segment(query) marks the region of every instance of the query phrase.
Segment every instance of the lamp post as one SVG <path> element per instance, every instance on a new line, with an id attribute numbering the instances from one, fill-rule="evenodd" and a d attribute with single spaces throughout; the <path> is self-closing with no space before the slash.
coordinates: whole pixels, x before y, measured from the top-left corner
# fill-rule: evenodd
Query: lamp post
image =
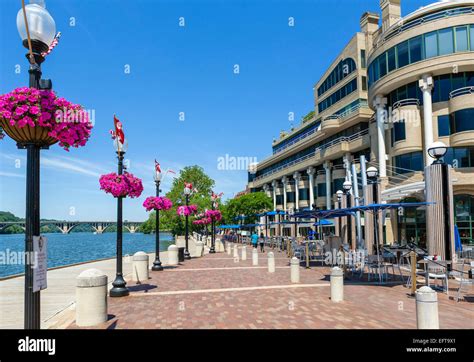
<path id="1" fill-rule="evenodd" d="M 351 196 L 350 191 L 352 187 L 352 183 L 348 180 L 343 183 L 344 192 L 346 196 L 346 207 L 349 208 L 351 207 Z M 348 239 L 348 244 L 352 246 L 352 221 L 351 216 L 352 215 L 348 214 L 347 219 L 347 227 L 348 233 L 347 231 Z"/>
<path id="2" fill-rule="evenodd" d="M 338 190 L 336 193 L 338 202 L 338 208 L 341 209 L 342 207 L 342 197 L 344 193 L 342 190 Z M 342 224 L 339 220 L 339 235 L 341 238 L 342 234 Z"/>
<path id="3" fill-rule="evenodd" d="M 451 232 L 452 225 L 451 210 L 450 204 L 452 201 L 449 188 L 450 187 L 449 172 L 449 165 L 445 163 L 442 159 L 448 151 L 448 147 L 442 142 L 437 141 L 431 144 L 427 151 L 430 157 L 434 158 L 435 160 L 429 168 L 431 169 L 429 178 L 431 179 L 431 173 L 434 173 L 436 168 L 440 168 L 440 171 L 441 179 L 439 180 L 441 188 L 442 208 L 442 221 L 444 225 L 444 257 L 446 261 L 452 258 L 451 241 L 452 237 Z M 434 189 L 436 188 L 433 181 L 430 185 L 429 195 L 434 195 L 435 193 Z M 451 265 L 448 264 L 447 269 L 451 271 Z M 434 217 L 430 213 L 430 219 Z"/>
<path id="4" fill-rule="evenodd" d="M 185 219 L 185 245 L 184 258 L 188 260 L 191 259 L 191 258 L 188 247 L 189 231 L 188 219 L 188 215 L 186 212 Z M 192 189 L 186 185 L 185 186 L 184 191 L 186 208 L 187 207 L 189 206 L 189 197 L 192 191 Z"/>
<path id="5" fill-rule="evenodd" d="M 30 50 L 26 57 L 30 60 L 29 75 L 29 87 L 39 89 L 52 89 L 51 80 L 41 80 L 41 65 L 44 61 L 42 53 L 47 51 L 56 34 L 55 22 L 45 7 L 44 1 L 37 1 L 29 4 L 18 12 L 16 21 L 18 31 L 24 46 Z M 31 132 L 30 139 L 16 139 L 18 149 L 27 149 L 26 192 L 25 243 L 25 252 L 28 256 L 34 253 L 33 238 L 40 235 L 40 149 L 47 149 L 55 142 L 48 137 L 42 137 L 40 128 L 35 127 Z M 24 329 L 40 329 L 40 291 L 34 292 L 33 277 L 34 271 L 32 263 L 25 263 L 24 318 Z"/>
<path id="6" fill-rule="evenodd" d="M 155 238 L 155 259 L 153 263 L 152 270 L 155 271 L 162 271 L 163 269 L 162 264 L 160 260 L 160 210 L 158 209 L 155 216 L 156 226 L 155 231 L 156 233 Z M 162 173 L 155 169 L 154 175 L 154 179 L 156 187 L 156 197 L 160 197 L 160 185 L 162 177 Z"/>
<path id="7" fill-rule="evenodd" d="M 211 217 L 211 246 L 209 252 L 210 253 L 215 253 L 215 224 L 214 217 Z M 211 209 L 214 210 L 215 210 L 215 205 L 213 200 L 211 203 Z"/>
<path id="8" fill-rule="evenodd" d="M 376 204 L 378 203 L 378 170 L 376 167 L 370 166 L 366 171 L 366 172 L 368 183 L 372 184 L 373 203 Z M 378 211 L 374 210 L 374 242 L 376 245 L 377 251 L 379 243 L 378 238 L 379 233 L 378 231 L 379 227 L 378 222 Z"/>
<path id="9" fill-rule="evenodd" d="M 123 277 L 123 257 L 122 253 L 123 237 L 123 197 L 119 196 L 117 199 L 117 231 L 116 254 L 116 276 L 114 281 L 112 284 L 113 288 L 110 291 L 110 297 L 121 297 L 129 295 L 129 291 L 126 285 L 126 283 Z M 124 168 L 123 162 L 124 156 L 128 148 L 128 142 L 125 138 L 123 145 L 120 141 L 118 136 L 114 141 L 114 146 L 116 150 L 118 161 L 118 175 L 122 175 Z"/>

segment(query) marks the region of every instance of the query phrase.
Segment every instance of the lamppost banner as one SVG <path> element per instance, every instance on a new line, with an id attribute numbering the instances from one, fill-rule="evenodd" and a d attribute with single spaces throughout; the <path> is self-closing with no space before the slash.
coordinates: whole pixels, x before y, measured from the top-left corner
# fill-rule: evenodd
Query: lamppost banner
<path id="1" fill-rule="evenodd" d="M 33 292 L 37 292 L 47 288 L 47 240 L 45 236 L 33 236 L 33 250 L 36 255 L 36 263 L 33 267 Z"/>

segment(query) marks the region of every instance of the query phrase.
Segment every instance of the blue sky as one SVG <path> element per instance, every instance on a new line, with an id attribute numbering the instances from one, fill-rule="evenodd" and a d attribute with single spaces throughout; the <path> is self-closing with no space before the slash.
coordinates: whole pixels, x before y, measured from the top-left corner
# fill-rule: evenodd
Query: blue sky
<path id="1" fill-rule="evenodd" d="M 124 219 L 143 220 L 147 215 L 141 204 L 145 197 L 155 193 L 152 179 L 153 161 L 156 157 L 163 167 L 177 171 L 187 165 L 199 164 L 216 182 L 216 190 L 228 198 L 246 187 L 247 171 L 218 170 L 218 158 L 226 156 L 266 159 L 271 153 L 271 141 L 282 130 L 291 126 L 287 113 L 294 112 L 297 121 L 313 108 L 312 87 L 359 27 L 360 16 L 366 11 L 378 12 L 379 0 L 256 0 L 252 1 L 156 0 L 47 0 L 46 4 L 62 36 L 59 44 L 43 65 L 43 78 L 52 78 L 54 89 L 58 94 L 95 112 L 95 126 L 90 140 L 86 146 L 67 153 L 56 145 L 42 153 L 41 217 L 74 220 L 114 220 L 116 211 L 114 198 L 99 191 L 98 176 L 116 170 L 115 154 L 108 132 L 113 126 L 113 113 L 122 120 L 129 143 L 128 158 L 131 172 L 143 179 L 145 190 L 141 199 L 125 200 Z M 16 17 L 21 0 L 2 0 L 0 6 L 0 94 L 28 83 L 27 63 L 16 27 Z M 7 137 L 0 143 L 0 209 L 24 217 L 26 152 L 17 149 L 14 142 Z M 433 1 L 412 0 L 403 2 L 403 15 Z M 164 181 L 163 190 L 168 191 L 171 179 Z M 289 17 L 294 17 L 294 27 L 287 26 Z M 181 16 L 185 22 L 185 27 L 178 26 Z M 15 71 L 15 65 L 22 66 L 19 75 Z M 239 74 L 233 73 L 236 63 L 239 67 Z M 184 112 L 185 120 L 180 120 L 180 112 Z M 128 64 L 131 73 L 124 73 Z"/>

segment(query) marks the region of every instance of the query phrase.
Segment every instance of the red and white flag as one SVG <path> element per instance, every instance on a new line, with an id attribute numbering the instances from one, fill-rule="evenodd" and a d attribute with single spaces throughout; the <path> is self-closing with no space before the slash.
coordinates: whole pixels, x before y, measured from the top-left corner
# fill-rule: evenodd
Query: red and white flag
<path id="1" fill-rule="evenodd" d="M 161 169 L 160 165 L 156 160 L 155 158 L 155 170 L 157 173 L 161 173 Z"/>
<path id="2" fill-rule="evenodd" d="M 53 40 L 49 46 L 47 51 L 40 54 L 44 57 L 45 57 L 50 54 L 52 50 L 56 47 L 59 41 L 59 39 L 61 36 L 61 32 L 58 32 Z"/>
<path id="3" fill-rule="evenodd" d="M 125 138 L 124 134 L 123 129 L 122 123 L 118 120 L 116 116 L 114 115 L 115 134 L 115 137 L 118 137 L 119 140 L 122 145 L 124 144 Z"/>

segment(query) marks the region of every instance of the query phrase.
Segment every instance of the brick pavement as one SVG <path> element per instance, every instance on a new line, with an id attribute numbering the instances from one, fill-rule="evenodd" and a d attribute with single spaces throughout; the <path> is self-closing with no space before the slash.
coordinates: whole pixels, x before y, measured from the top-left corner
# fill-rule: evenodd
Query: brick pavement
<path id="1" fill-rule="evenodd" d="M 306 328 L 331 329 L 416 328 L 415 300 L 407 295 L 407 289 L 398 283 L 384 286 L 359 283 L 357 277 L 353 282 L 347 281 L 345 287 L 345 301 L 341 303 L 331 303 L 328 277 L 330 268 L 320 266 L 300 269 L 301 283 L 291 284 L 288 260 L 284 253 L 275 252 L 276 273 L 267 273 L 266 254 L 260 254 L 259 267 L 252 267 L 251 251 L 248 247 L 248 260 L 235 263 L 233 258 L 225 253 L 207 254 L 202 258 L 189 260 L 176 268 L 168 268 L 162 272 L 151 272 L 148 283 L 138 285 L 128 282 L 131 293 L 127 298 L 108 298 L 110 319 L 96 328 L 154 329 L 158 328 L 213 329 L 302 329 Z M 440 328 L 474 328 L 474 315 L 472 303 L 449 300 L 445 294 L 438 293 Z M 78 328 L 72 323 L 69 328 Z"/>

